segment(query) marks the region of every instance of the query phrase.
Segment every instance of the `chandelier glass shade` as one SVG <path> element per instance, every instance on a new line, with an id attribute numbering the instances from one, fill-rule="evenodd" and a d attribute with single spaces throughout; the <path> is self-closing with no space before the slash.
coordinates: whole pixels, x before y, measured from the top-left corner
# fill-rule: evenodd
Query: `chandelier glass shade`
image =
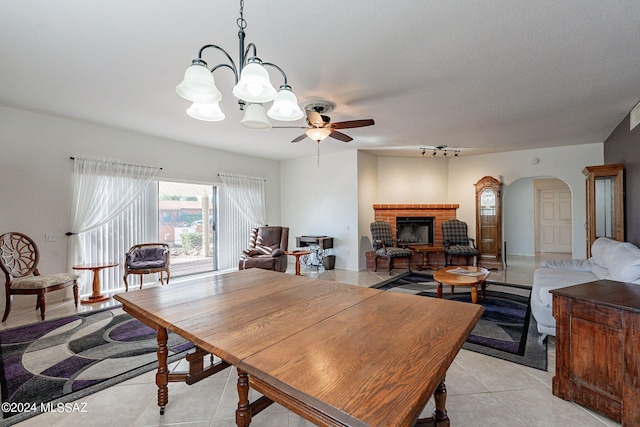
<path id="1" fill-rule="evenodd" d="M 269 75 L 259 59 L 254 57 L 249 59 L 250 62 L 243 68 L 240 75 L 240 79 L 231 92 L 238 98 L 253 103 L 259 103 L 272 101 L 276 96 L 277 92 L 269 80 Z"/>
<path id="2" fill-rule="evenodd" d="M 222 99 L 222 94 L 216 86 L 213 74 L 218 68 L 228 68 L 233 72 L 236 84 L 231 91 L 238 100 L 240 110 L 248 109 L 240 123 L 245 126 L 256 129 L 271 129 L 267 116 L 280 121 L 292 121 L 302 119 L 304 115 L 297 102 L 297 98 L 288 84 L 286 75 L 280 67 L 274 64 L 261 61 L 257 56 L 257 48 L 252 42 L 245 47 L 245 34 L 246 22 L 243 17 L 244 0 L 240 0 L 240 17 L 237 21 L 240 55 L 237 64 L 223 48 L 211 44 L 203 46 L 200 50 L 198 56 L 187 69 L 183 81 L 175 88 L 178 95 L 194 104 L 187 110 L 187 114 L 195 119 L 209 121 L 219 121 L 225 118 L 218 104 Z M 214 49 L 223 53 L 229 61 L 209 68 L 207 63 L 201 57 L 206 49 Z M 277 69 L 283 76 L 283 84 L 276 90 L 270 80 L 266 66 Z M 274 101 L 268 113 L 261 104 L 272 101 Z"/>
<path id="3" fill-rule="evenodd" d="M 194 60 L 191 66 L 185 72 L 184 80 L 176 87 L 176 92 L 183 98 L 193 102 L 219 102 L 222 98 L 222 93 L 216 88 L 214 77 L 207 67 L 206 62 Z"/>
<path id="4" fill-rule="evenodd" d="M 258 103 L 251 103 L 246 107 L 244 116 L 240 123 L 244 126 L 253 129 L 266 130 L 271 128 L 272 126 L 268 119 L 266 111 L 262 105 Z"/>
<path id="5" fill-rule="evenodd" d="M 187 114 L 193 118 L 204 121 L 222 121 L 225 117 L 224 113 L 221 110 L 218 102 L 204 103 L 200 103 L 194 102 L 187 110 Z"/>

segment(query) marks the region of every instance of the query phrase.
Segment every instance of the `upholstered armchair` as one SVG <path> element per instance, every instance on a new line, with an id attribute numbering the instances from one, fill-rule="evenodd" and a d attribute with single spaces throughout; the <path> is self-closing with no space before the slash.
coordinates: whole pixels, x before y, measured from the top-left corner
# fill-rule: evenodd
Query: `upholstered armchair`
<path id="1" fill-rule="evenodd" d="M 125 290 L 128 291 L 128 283 L 127 278 L 129 274 L 137 274 L 140 278 L 140 289 L 142 289 L 143 281 L 142 275 L 147 274 L 159 273 L 159 279 L 162 285 L 164 285 L 163 274 L 166 273 L 166 280 L 168 285 L 170 277 L 170 255 L 169 246 L 164 243 L 145 243 L 133 245 L 125 255 L 125 261 L 124 268 L 125 270 L 123 279 L 125 284 Z"/>
<path id="2" fill-rule="evenodd" d="M 250 237 L 249 247 L 243 251 L 240 257 L 239 264 L 239 269 L 258 268 L 282 272 L 285 272 L 287 268 L 287 256 L 285 252 L 288 248 L 289 228 L 278 226 L 260 226 L 262 227 L 253 228 Z"/>
<path id="3" fill-rule="evenodd" d="M 409 271 L 411 271 L 411 261 L 412 251 L 408 249 L 404 248 L 395 247 L 392 235 L 391 226 L 385 221 L 375 221 L 370 224 L 370 229 L 372 236 L 372 244 L 375 251 L 375 271 L 377 271 L 378 265 L 378 258 L 381 257 L 386 258 L 388 262 L 389 271 L 393 270 L 393 260 L 396 258 L 408 258 Z"/>
<path id="4" fill-rule="evenodd" d="M 474 265 L 479 252 L 475 245 L 475 240 L 468 237 L 467 224 L 457 219 L 452 219 L 442 222 L 443 242 L 443 247 L 445 254 L 445 267 L 452 264 L 453 256 L 464 257 L 467 265 L 469 265 L 469 259 L 474 258 Z"/>

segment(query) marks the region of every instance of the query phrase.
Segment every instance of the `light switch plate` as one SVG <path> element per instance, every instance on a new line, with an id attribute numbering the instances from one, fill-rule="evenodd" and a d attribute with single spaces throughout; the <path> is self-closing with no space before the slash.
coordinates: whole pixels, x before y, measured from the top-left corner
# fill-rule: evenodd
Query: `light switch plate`
<path id="1" fill-rule="evenodd" d="M 45 236 L 45 242 L 54 242 L 56 241 L 56 237 L 55 234 L 51 233 L 46 233 Z"/>

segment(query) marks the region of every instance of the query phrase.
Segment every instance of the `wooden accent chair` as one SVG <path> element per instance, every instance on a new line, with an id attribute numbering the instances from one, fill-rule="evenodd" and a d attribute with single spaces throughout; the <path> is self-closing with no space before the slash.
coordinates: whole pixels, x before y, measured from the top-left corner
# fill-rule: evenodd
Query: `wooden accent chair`
<path id="1" fill-rule="evenodd" d="M 38 272 L 39 250 L 34 241 L 26 235 L 18 232 L 11 232 L 0 235 L 0 266 L 5 276 L 6 305 L 2 322 L 6 321 L 11 309 L 12 295 L 37 295 L 36 309 L 40 309 L 41 320 L 45 320 L 46 296 L 48 292 L 72 286 L 73 290 L 75 306 L 78 307 L 78 286 L 77 281 L 78 275 L 74 273 L 65 273 L 42 275 Z"/>
<path id="2" fill-rule="evenodd" d="M 375 272 L 378 268 L 378 257 L 387 258 L 389 269 L 390 272 L 393 268 L 393 260 L 396 258 L 408 258 L 409 271 L 411 271 L 411 261 L 412 251 L 408 249 L 404 248 L 395 247 L 395 241 L 393 238 L 390 224 L 385 221 L 375 221 L 370 224 L 370 229 L 372 236 L 372 244 L 375 251 Z"/>
<path id="3" fill-rule="evenodd" d="M 137 274 L 140 278 L 140 289 L 142 289 L 143 281 L 143 275 L 148 274 L 159 273 L 159 280 L 164 286 L 163 275 L 166 271 L 167 277 L 167 284 L 169 283 L 170 275 L 170 252 L 168 244 L 162 243 L 145 243 L 133 245 L 125 255 L 124 271 L 124 276 L 125 290 L 128 291 L 128 285 L 127 276 L 130 274 Z"/>
<path id="4" fill-rule="evenodd" d="M 239 270 L 251 268 L 258 268 L 282 272 L 285 272 L 287 268 L 287 256 L 285 253 L 288 248 L 289 227 L 277 226 L 261 226 L 253 229 L 250 236 L 249 247 L 242 252 L 239 262 Z"/>
<path id="5" fill-rule="evenodd" d="M 445 266 L 452 265 L 452 257 L 456 256 L 465 258 L 465 264 L 469 266 L 469 261 L 472 257 L 476 261 L 479 252 L 475 245 L 475 240 L 468 237 L 467 224 L 457 219 L 450 219 L 442 223 L 443 243 L 443 247 L 445 254 Z M 476 263 L 474 261 L 472 265 Z"/>

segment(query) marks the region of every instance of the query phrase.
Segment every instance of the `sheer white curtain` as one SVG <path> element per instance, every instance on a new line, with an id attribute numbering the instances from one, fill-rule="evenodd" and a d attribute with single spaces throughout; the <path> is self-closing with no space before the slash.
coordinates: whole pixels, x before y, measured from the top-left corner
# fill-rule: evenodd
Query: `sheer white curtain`
<path id="1" fill-rule="evenodd" d="M 261 178 L 224 174 L 219 174 L 224 184 L 220 189 L 219 212 L 219 249 L 218 256 L 220 270 L 237 268 L 240 254 L 248 245 L 251 228 L 266 224 L 265 179 Z"/>
<path id="2" fill-rule="evenodd" d="M 133 223 L 128 229 L 137 229 L 135 217 L 145 216 L 141 211 L 147 202 L 141 196 L 161 168 L 125 164 L 110 160 L 74 157 L 73 196 L 70 218 L 70 228 L 69 261 L 70 265 L 112 261 L 120 262 L 123 255 L 121 244 L 115 244 L 125 231 L 121 229 L 121 224 Z M 90 283 L 83 279 L 81 293 L 88 293 Z M 124 216 L 120 215 L 126 211 L 130 213 Z M 117 228 L 121 233 L 113 233 Z"/>

